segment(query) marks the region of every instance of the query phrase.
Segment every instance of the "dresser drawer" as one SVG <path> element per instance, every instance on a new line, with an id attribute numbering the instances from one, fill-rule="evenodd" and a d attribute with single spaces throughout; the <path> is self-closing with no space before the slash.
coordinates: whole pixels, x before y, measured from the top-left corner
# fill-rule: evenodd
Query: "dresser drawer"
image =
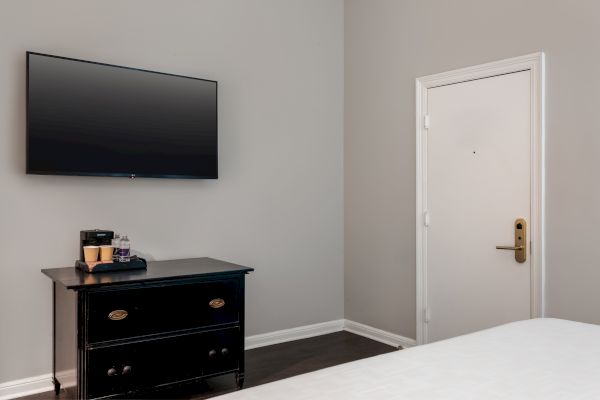
<path id="1" fill-rule="evenodd" d="M 176 285 L 90 292 L 88 296 L 88 333 L 87 342 L 92 343 L 104 341 L 194 328 L 238 322 L 240 313 L 239 279 L 228 279 Z"/>
<path id="2" fill-rule="evenodd" d="M 241 341 L 239 328 L 230 328 L 222 330 L 144 342 L 88 350 L 88 393 L 90 398 L 101 397 L 106 395 L 133 392 L 147 387 L 149 382 L 156 386 L 217 373 L 235 370 L 239 367 L 236 348 Z"/>
<path id="3" fill-rule="evenodd" d="M 148 382 L 158 385 L 175 381 L 201 376 L 203 356 L 201 334 L 185 337 L 133 344 L 90 350 L 88 361 L 89 368 L 87 372 L 88 392 L 90 398 L 100 397 L 111 394 L 125 393 L 138 390 L 146 386 Z"/>
<path id="4" fill-rule="evenodd" d="M 244 348 L 243 341 L 239 328 L 233 328 L 206 333 L 203 338 L 203 359 L 202 366 L 203 375 L 210 375 L 235 370 L 239 368 L 239 352 Z"/>

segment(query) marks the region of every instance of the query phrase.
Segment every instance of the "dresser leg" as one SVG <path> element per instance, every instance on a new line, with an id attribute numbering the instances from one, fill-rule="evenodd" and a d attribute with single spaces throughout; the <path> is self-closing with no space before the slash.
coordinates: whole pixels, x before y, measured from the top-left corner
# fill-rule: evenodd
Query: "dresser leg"
<path id="1" fill-rule="evenodd" d="M 238 389 L 242 389 L 243 388 L 244 380 L 244 375 L 245 374 L 237 372 L 239 373 L 236 373 L 236 382 Z"/>
<path id="2" fill-rule="evenodd" d="M 60 382 L 55 378 L 53 378 L 53 382 L 54 386 L 55 395 L 59 395 L 61 386 Z"/>

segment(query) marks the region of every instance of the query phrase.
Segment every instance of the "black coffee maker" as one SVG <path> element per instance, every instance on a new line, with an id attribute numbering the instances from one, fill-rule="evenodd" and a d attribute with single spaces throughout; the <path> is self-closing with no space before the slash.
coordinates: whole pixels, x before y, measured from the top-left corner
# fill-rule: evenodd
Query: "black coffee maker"
<path id="1" fill-rule="evenodd" d="M 84 259 L 83 246 L 94 246 L 111 245 L 114 237 L 114 231 L 95 229 L 91 230 L 84 230 L 80 231 L 80 260 L 83 261 Z"/>

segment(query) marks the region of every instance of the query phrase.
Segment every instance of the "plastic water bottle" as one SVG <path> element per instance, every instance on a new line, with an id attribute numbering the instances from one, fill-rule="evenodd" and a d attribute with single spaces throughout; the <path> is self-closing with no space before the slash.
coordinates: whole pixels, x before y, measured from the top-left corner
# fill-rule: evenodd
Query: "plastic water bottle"
<path id="1" fill-rule="evenodd" d="M 119 261 L 119 253 L 121 237 L 117 232 L 111 242 L 111 244 L 113 248 L 113 261 Z"/>
<path id="2" fill-rule="evenodd" d="M 121 239 L 120 241 L 119 252 L 119 262 L 129 262 L 130 260 L 130 241 L 127 236 L 128 235 L 124 235 Z"/>

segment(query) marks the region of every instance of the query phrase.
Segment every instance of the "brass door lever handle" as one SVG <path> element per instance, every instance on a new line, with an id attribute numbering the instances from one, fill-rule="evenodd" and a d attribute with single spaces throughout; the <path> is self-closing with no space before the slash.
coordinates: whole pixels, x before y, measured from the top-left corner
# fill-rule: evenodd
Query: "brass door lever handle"
<path id="1" fill-rule="evenodd" d="M 514 246 L 496 246 L 496 249 L 501 250 L 509 250 L 515 252 L 515 260 L 519 263 L 524 263 L 527 258 L 527 238 L 526 234 L 527 224 L 526 220 L 523 218 L 517 218 L 514 223 L 514 236 L 515 242 Z"/>
<path id="2" fill-rule="evenodd" d="M 496 246 L 496 249 L 503 250 L 508 250 L 517 251 L 522 250 L 526 247 L 524 246 Z"/>

